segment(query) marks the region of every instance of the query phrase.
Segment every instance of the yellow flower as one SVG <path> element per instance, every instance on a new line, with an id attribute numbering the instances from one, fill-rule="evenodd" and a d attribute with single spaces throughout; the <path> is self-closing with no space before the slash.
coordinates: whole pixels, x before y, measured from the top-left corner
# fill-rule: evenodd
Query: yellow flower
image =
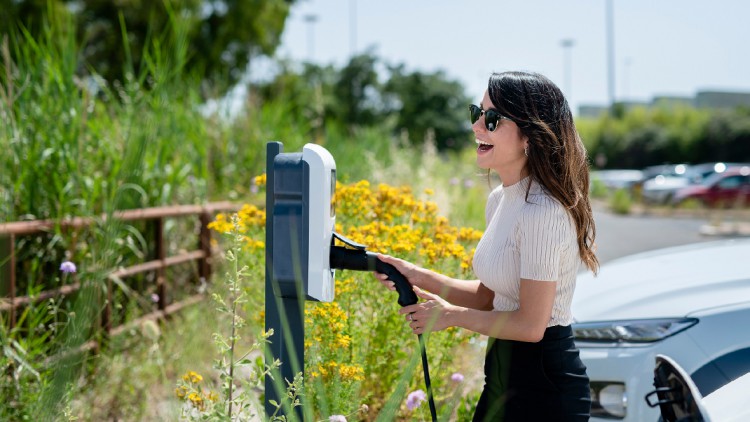
<path id="1" fill-rule="evenodd" d="M 266 212 L 260 209 L 253 205 L 245 204 L 238 212 L 237 214 L 240 220 L 242 226 L 249 227 L 260 228 L 265 226 L 266 216 Z"/>
<path id="2" fill-rule="evenodd" d="M 265 173 L 261 175 L 255 177 L 254 180 L 255 185 L 261 187 L 266 185 L 267 181 L 267 174 Z"/>
<path id="3" fill-rule="evenodd" d="M 188 371 L 187 373 L 182 376 L 184 377 L 182 377 L 184 381 L 194 383 L 198 383 L 202 381 L 203 377 L 199 374 L 193 371 Z"/>
<path id="4" fill-rule="evenodd" d="M 216 216 L 216 220 L 208 224 L 208 228 L 216 231 L 220 233 L 229 233 L 233 228 L 231 221 L 228 221 L 226 214 L 221 213 Z"/>
<path id="5" fill-rule="evenodd" d="M 340 335 L 338 336 L 337 336 L 335 341 L 336 345 L 343 348 L 348 347 L 351 343 L 351 337 L 347 335 Z"/>
<path id="6" fill-rule="evenodd" d="M 188 390 L 187 389 L 185 386 L 181 386 L 175 389 L 175 393 L 178 398 L 183 399 L 186 395 Z"/>
<path id="7" fill-rule="evenodd" d="M 204 402 L 202 397 L 197 393 L 194 392 L 189 394 L 188 399 L 195 407 L 202 410 L 204 407 Z"/>
<path id="8" fill-rule="evenodd" d="M 364 380 L 364 370 L 360 366 L 354 365 L 349 365 L 343 364 L 338 367 L 340 377 L 345 380 L 361 381 Z"/>
<path id="9" fill-rule="evenodd" d="M 217 393 L 215 392 L 210 391 L 206 392 L 206 398 L 211 401 L 215 403 L 216 402 L 219 400 L 219 397 Z"/>

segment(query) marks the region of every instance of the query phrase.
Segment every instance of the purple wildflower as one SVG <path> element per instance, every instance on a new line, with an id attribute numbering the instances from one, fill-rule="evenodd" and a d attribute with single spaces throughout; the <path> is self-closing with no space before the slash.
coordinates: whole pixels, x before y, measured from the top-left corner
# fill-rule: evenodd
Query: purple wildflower
<path id="1" fill-rule="evenodd" d="M 464 376 L 460 373 L 457 372 L 452 374 L 451 379 L 453 382 L 460 383 L 464 381 Z"/>
<path id="2" fill-rule="evenodd" d="M 456 177 L 452 177 L 449 181 L 450 185 L 452 185 L 454 186 L 459 184 L 459 179 Z"/>
<path id="3" fill-rule="evenodd" d="M 69 261 L 64 261 L 61 263 L 60 270 L 64 273 L 76 273 L 77 269 L 75 264 L 73 262 Z"/>
<path id="4" fill-rule="evenodd" d="M 347 422 L 347 420 L 345 416 L 341 415 L 333 415 L 329 417 L 329 422 Z"/>
<path id="5" fill-rule="evenodd" d="M 426 400 L 426 393 L 421 389 L 413 392 L 409 394 L 407 398 L 406 405 L 409 410 L 413 410 L 420 406 L 421 403 Z"/>
<path id="6" fill-rule="evenodd" d="M 157 303 L 159 302 L 159 295 L 155 293 L 153 293 L 152 292 L 151 297 L 152 302 Z"/>
<path id="7" fill-rule="evenodd" d="M 474 186 L 475 184 L 474 180 L 470 179 L 468 179 L 464 181 L 464 187 L 466 188 L 470 188 Z"/>

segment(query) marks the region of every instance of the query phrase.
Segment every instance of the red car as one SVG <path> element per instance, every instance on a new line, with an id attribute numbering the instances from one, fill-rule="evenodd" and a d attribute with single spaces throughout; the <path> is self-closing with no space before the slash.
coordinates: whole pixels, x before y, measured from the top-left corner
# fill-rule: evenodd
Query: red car
<path id="1" fill-rule="evenodd" d="M 730 168 L 721 173 L 715 173 L 704 180 L 701 184 L 685 187 L 676 192 L 673 199 L 673 203 L 679 204 L 689 199 L 695 199 L 707 206 L 716 207 L 750 206 L 750 166 L 743 166 Z"/>

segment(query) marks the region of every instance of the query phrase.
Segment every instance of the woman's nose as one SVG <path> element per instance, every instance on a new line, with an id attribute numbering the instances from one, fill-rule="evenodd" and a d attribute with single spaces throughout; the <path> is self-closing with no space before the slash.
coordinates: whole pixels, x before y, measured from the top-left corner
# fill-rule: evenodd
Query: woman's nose
<path id="1" fill-rule="evenodd" d="M 472 131 L 476 134 L 477 134 L 483 131 L 487 131 L 483 123 L 483 116 L 480 116 L 480 118 L 472 124 Z"/>

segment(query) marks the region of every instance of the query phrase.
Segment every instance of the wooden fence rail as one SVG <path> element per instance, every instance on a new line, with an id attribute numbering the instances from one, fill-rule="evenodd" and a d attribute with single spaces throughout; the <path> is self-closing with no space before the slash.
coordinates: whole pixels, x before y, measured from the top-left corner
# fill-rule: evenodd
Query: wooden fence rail
<path id="1" fill-rule="evenodd" d="M 217 212 L 238 211 L 242 205 L 225 201 L 204 205 L 182 205 L 119 211 L 112 214 L 111 219 L 122 221 L 153 221 L 155 229 L 154 245 L 155 259 L 127 267 L 114 269 L 109 272 L 107 279 L 107 296 L 102 317 L 102 327 L 107 335 L 116 334 L 123 330 L 124 326 L 112 327 L 111 323 L 112 293 L 112 281 L 151 271 L 156 272 L 157 310 L 139 318 L 134 322 L 164 317 L 200 300 L 199 295 L 191 296 L 179 302 L 166 304 L 168 283 L 165 279 L 165 269 L 185 262 L 198 261 L 198 277 L 207 281 L 211 273 L 211 234 L 208 226 Z M 16 296 L 16 242 L 19 236 L 31 236 L 58 229 L 75 229 L 86 228 L 98 221 L 106 221 L 108 216 L 97 218 L 79 217 L 59 221 L 47 220 L 40 220 L 4 223 L 0 225 L 0 286 L 7 292 L 7 297 L 0 299 L 0 312 L 9 312 L 8 322 L 10 330 L 16 325 L 16 309 L 54 297 L 65 296 L 80 290 L 81 286 L 77 281 L 55 289 L 45 290 L 34 296 Z M 166 257 L 164 238 L 164 220 L 168 218 L 197 216 L 200 222 L 200 231 L 198 237 L 198 249 Z M 84 346 L 95 347 L 94 343 Z"/>

